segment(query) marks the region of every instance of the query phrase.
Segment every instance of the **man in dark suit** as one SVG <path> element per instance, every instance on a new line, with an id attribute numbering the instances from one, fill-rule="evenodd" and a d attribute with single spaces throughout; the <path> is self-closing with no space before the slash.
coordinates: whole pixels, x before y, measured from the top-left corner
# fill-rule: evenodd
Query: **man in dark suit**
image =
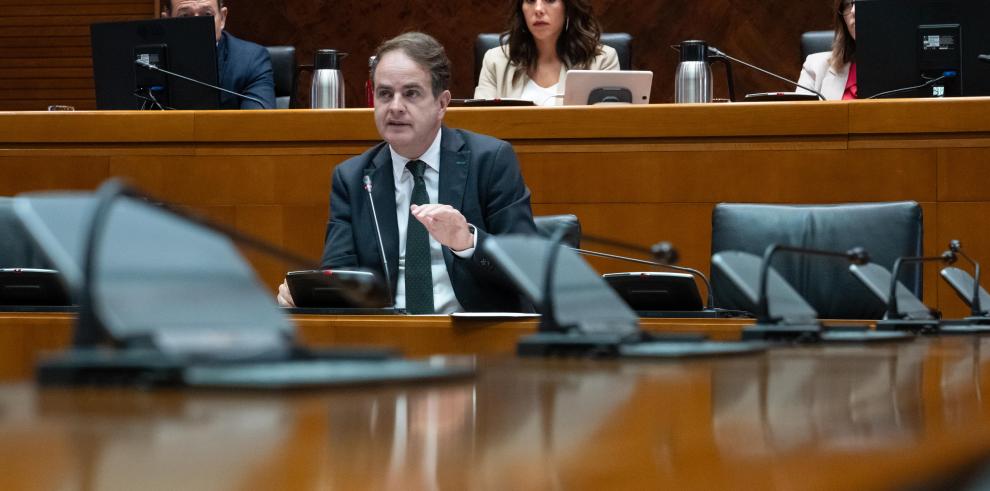
<path id="1" fill-rule="evenodd" d="M 376 126 L 385 142 L 337 166 L 333 176 L 330 209 L 322 265 L 326 268 L 362 267 L 383 271 L 371 202 L 373 198 L 397 306 L 413 313 L 443 313 L 457 311 L 518 311 L 527 309 L 514 289 L 479 246 L 490 234 L 536 233 L 530 206 L 530 194 L 524 183 L 514 151 L 508 142 L 466 131 L 443 127 L 442 120 L 451 97 L 448 87 L 450 74 L 449 63 L 442 46 L 432 37 L 419 33 L 406 33 L 379 46 L 376 65 L 372 67 Z M 279 301 L 284 305 L 293 304 L 285 283 L 280 288 Z M 372 184 L 371 197 L 363 183 L 366 175 Z"/>
<path id="2" fill-rule="evenodd" d="M 270 56 L 265 48 L 259 45 L 239 39 L 224 31 L 228 10 L 223 4 L 223 0 L 163 0 L 161 16 L 165 18 L 172 17 L 213 16 L 215 23 L 219 80 L 219 85 L 224 88 L 250 97 L 254 99 L 241 98 L 227 93 L 220 93 L 220 109 L 275 109 L 274 80 Z"/>

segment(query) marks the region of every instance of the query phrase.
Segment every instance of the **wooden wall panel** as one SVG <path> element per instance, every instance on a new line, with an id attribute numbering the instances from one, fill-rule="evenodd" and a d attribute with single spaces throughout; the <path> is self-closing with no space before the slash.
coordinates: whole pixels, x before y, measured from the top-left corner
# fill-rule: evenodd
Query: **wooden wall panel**
<path id="1" fill-rule="evenodd" d="M 154 0 L 0 0 L 0 110 L 43 110 L 54 104 L 73 106 L 78 109 L 95 109 L 95 95 L 92 78 L 89 25 L 93 23 L 151 18 L 155 11 Z"/>
<path id="2" fill-rule="evenodd" d="M 420 30 L 436 36 L 446 47 L 453 66 L 452 91 L 455 97 L 471 97 L 474 89 L 474 40 L 478 33 L 500 31 L 504 26 L 509 0 L 485 0 L 468 3 L 437 2 L 422 0 L 399 2 L 385 0 L 338 2 L 323 0 L 226 0 L 230 10 L 228 29 L 234 34 L 264 44 L 295 44 L 299 62 L 311 63 L 316 48 L 335 48 L 352 54 L 343 63 L 348 108 L 364 104 L 364 83 L 367 78 L 367 59 L 381 41 L 409 30 Z M 654 71 L 653 102 L 668 102 L 673 100 L 673 80 L 678 54 L 669 47 L 687 39 L 704 39 L 732 55 L 796 79 L 801 65 L 799 38 L 802 31 L 831 28 L 831 0 L 794 1 L 780 0 L 709 0 L 690 2 L 682 0 L 593 0 L 592 4 L 606 32 L 629 32 L 634 38 L 633 68 Z M 785 84 L 743 67 L 735 67 L 738 94 L 794 89 Z M 727 91 L 723 75 L 716 66 L 715 97 L 727 97 Z M 301 80 L 300 95 L 307 105 L 309 80 Z"/>
<path id="3" fill-rule="evenodd" d="M 955 201 L 985 201 L 990 199 L 990 157 L 990 148 L 983 147 L 979 148 L 952 148 L 940 150 L 939 155 L 938 180 L 938 192 L 940 200 Z"/>
<path id="4" fill-rule="evenodd" d="M 64 155 L 58 158 L 47 156 L 7 155 L 0 153 L 0 176 L 4 176 L 0 181 L 0 196 L 12 195 L 29 190 L 62 189 L 93 189 L 107 177 L 108 161 L 107 157 L 97 157 L 73 155 Z"/>
<path id="5" fill-rule="evenodd" d="M 935 250 L 945 250 L 950 240 L 960 240 L 966 253 L 983 264 L 982 283 L 985 289 L 990 287 L 990 282 L 985 274 L 990 257 L 982 252 L 990 249 L 990 228 L 987 224 L 990 213 L 990 202 L 951 202 L 938 204 L 938 222 Z M 958 298 L 952 289 L 939 277 L 938 304 L 946 316 L 957 318 L 969 314 L 969 310 Z M 972 273 L 972 267 L 961 259 L 957 266 Z"/>
<path id="6" fill-rule="evenodd" d="M 936 151 L 932 149 L 890 150 L 714 151 L 698 148 L 692 151 L 658 152 L 638 152 L 626 148 L 601 145 L 597 153 L 529 153 L 523 144 L 519 152 L 537 203 L 572 203 L 589 196 L 597 202 L 719 202 L 723 201 L 792 203 L 801 202 L 855 202 L 868 195 L 873 199 L 934 201 Z"/>

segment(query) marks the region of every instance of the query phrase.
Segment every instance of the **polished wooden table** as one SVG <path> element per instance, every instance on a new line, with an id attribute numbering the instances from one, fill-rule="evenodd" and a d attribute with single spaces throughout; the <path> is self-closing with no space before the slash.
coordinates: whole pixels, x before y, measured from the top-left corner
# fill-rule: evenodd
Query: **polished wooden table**
<path id="1" fill-rule="evenodd" d="M 514 143 L 537 214 L 576 213 L 588 234 L 625 239 L 645 246 L 666 239 L 678 246 L 685 265 L 709 270 L 711 209 L 718 202 L 809 203 L 916 200 L 924 209 L 924 249 L 929 256 L 939 253 L 951 239 L 961 239 L 972 256 L 990 258 L 990 165 L 990 98 L 977 99 L 675 105 L 669 104 L 617 107 L 500 108 L 452 108 L 446 116 L 448 125 L 489 134 Z M 329 183 L 333 166 L 379 141 L 369 109 L 238 112 L 0 112 L 0 195 L 46 189 L 91 189 L 110 176 L 125 176 L 147 191 L 310 257 L 320 257 L 327 218 Z M 925 301 L 954 318 L 965 314 L 965 309 L 929 266 L 925 276 Z M 252 253 L 248 256 L 273 289 L 290 266 Z M 595 259 L 592 264 L 603 272 L 630 270 L 630 265 Z"/>
<path id="2" fill-rule="evenodd" d="M 513 354 L 517 338 L 537 331 L 537 319 L 459 319 L 449 316 L 293 315 L 300 343 L 310 346 L 368 346 L 391 347 L 408 356 L 425 356 L 437 354 Z M 0 312 L 0 382 L 31 379 L 35 362 L 44 353 L 70 348 L 75 314 L 63 312 Z M 741 328 L 752 323 L 750 319 L 643 319 L 641 325 L 646 330 L 676 334 L 702 333 L 712 339 L 723 340 L 738 339 Z"/>
<path id="3" fill-rule="evenodd" d="M 880 345 L 781 348 L 755 355 L 674 362 L 635 362 L 514 359 L 510 357 L 482 357 L 476 379 L 446 383 L 269 393 L 176 390 L 40 389 L 29 384 L 0 386 L 0 489 L 716 489 L 847 490 L 955 488 L 971 476 L 972 467 L 990 454 L 990 405 L 982 390 L 990 387 L 990 338 L 958 337 Z"/>

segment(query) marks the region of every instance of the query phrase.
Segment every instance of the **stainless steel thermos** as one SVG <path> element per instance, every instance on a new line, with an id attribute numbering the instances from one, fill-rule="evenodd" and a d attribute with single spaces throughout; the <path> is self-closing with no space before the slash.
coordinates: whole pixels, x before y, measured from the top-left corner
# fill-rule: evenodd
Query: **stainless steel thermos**
<path id="1" fill-rule="evenodd" d="M 345 94 L 343 74 L 340 67 L 340 61 L 348 55 L 333 49 L 321 49 L 316 52 L 311 92 L 311 107 L 315 109 L 338 108 L 345 108 Z"/>
<path id="2" fill-rule="evenodd" d="M 713 95 L 712 73 L 708 57 L 708 44 L 704 41 L 693 40 L 681 42 L 680 47 L 680 62 L 677 68 L 675 78 L 675 103 L 703 103 L 712 102 Z"/>

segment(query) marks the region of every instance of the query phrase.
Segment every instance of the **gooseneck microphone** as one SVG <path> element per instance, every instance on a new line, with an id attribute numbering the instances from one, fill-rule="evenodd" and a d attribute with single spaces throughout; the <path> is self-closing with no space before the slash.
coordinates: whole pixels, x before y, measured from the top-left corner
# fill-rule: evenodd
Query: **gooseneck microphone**
<path id="1" fill-rule="evenodd" d="M 721 57 L 755 70 L 775 78 L 807 91 L 818 96 L 822 102 L 826 100 L 825 96 L 815 89 L 802 85 L 795 81 L 791 80 L 745 61 L 735 58 L 714 47 L 709 46 L 708 49 L 710 54 L 714 56 Z"/>
<path id="2" fill-rule="evenodd" d="M 103 342 L 109 342 L 118 347 L 123 346 L 109 331 L 97 311 L 95 304 L 95 266 L 97 254 L 101 246 L 111 209 L 118 200 L 128 198 L 144 201 L 156 207 L 208 229 L 220 232 L 235 241 L 249 247 L 307 269 L 312 269 L 314 262 L 309 259 L 246 234 L 230 226 L 202 217 L 144 193 L 117 178 L 113 178 L 102 184 L 95 194 L 95 203 L 83 242 L 82 273 L 82 283 L 78 292 L 79 308 L 77 327 L 73 335 L 73 345 L 77 347 L 91 347 Z"/>
<path id="3" fill-rule="evenodd" d="M 980 298 L 980 289 L 981 269 L 980 264 L 964 253 L 961 248 L 961 242 L 958 240 L 950 240 L 949 249 L 952 253 L 962 257 L 974 267 L 974 276 L 972 297 L 970 302 L 971 308 L 971 315 L 975 317 L 981 317 L 987 314 L 982 308 Z"/>
<path id="4" fill-rule="evenodd" d="M 769 271 L 773 257 L 780 251 L 809 255 L 842 258 L 853 264 L 869 264 L 870 258 L 866 250 L 861 247 L 855 247 L 846 251 L 833 251 L 805 248 L 779 244 L 771 244 L 765 250 L 761 265 L 759 281 L 759 303 L 758 322 L 774 323 L 769 312 L 769 303 L 767 294 Z"/>
<path id="5" fill-rule="evenodd" d="M 945 71 L 938 77 L 930 79 L 919 85 L 885 91 L 866 98 L 867 99 L 875 99 L 921 89 L 931 86 L 938 82 L 948 78 L 953 78 L 959 75 L 957 71 Z"/>
<path id="6" fill-rule="evenodd" d="M 244 99 L 254 102 L 263 108 L 266 106 L 260 99 L 233 91 L 182 75 L 162 68 L 139 58 L 135 60 L 135 64 L 149 70 L 159 72 L 169 76 L 177 78 L 199 85 L 206 87 Z M 153 101 L 157 104 L 157 100 Z M 158 104 L 159 108 L 162 105 Z"/>
<path id="7" fill-rule="evenodd" d="M 617 260 L 673 270 L 687 273 L 702 280 L 705 285 L 707 294 L 705 309 L 709 310 L 714 309 L 714 300 L 713 289 L 707 276 L 699 270 L 689 267 L 673 265 L 679 260 L 678 251 L 669 242 L 661 241 L 650 247 L 649 251 L 654 260 L 646 260 L 578 248 L 570 248 L 580 254 L 590 256 Z M 607 239 L 583 235 L 582 239 L 622 248 L 643 251 L 640 247 L 630 247 L 630 244 L 623 244 Z"/>
<path id="8" fill-rule="evenodd" d="M 372 213 L 378 244 L 378 248 L 383 265 L 383 269 L 388 297 L 390 305 L 395 306 L 395 300 L 391 285 L 390 274 L 385 250 L 372 192 L 373 187 L 371 178 L 367 173 L 363 177 L 363 187 L 367 192 Z"/>
<path id="9" fill-rule="evenodd" d="M 553 288 L 558 255 L 568 231 L 567 227 L 560 227 L 554 231 L 549 240 L 549 248 L 544 259 L 543 284 L 541 314 L 541 330 L 556 331 L 562 331 L 567 330 L 557 322 L 554 307 Z M 689 272 L 696 271 L 692 269 L 671 266 L 668 262 L 673 262 L 677 260 L 678 254 L 675 248 L 668 242 L 660 242 L 647 249 L 640 246 L 604 238 L 582 234 L 581 239 L 625 249 L 649 253 L 656 261 L 647 261 L 567 247 L 578 253 L 594 256 L 628 260 L 634 262 L 664 267 Z M 704 279 L 709 293 L 709 302 L 711 302 L 711 293 L 710 282 L 699 272 L 695 272 Z"/>
<path id="10" fill-rule="evenodd" d="M 978 60 L 985 63 L 990 63 L 990 54 L 981 54 L 977 56 Z"/>
<path id="11" fill-rule="evenodd" d="M 953 264 L 957 260 L 956 255 L 951 249 L 938 256 L 920 256 L 914 257 L 906 256 L 898 257 L 893 264 L 891 275 L 891 281 L 888 294 L 888 307 L 886 319 L 896 320 L 905 318 L 906 316 L 898 311 L 897 296 L 897 292 L 898 280 L 903 263 L 939 262 L 949 265 Z"/>

